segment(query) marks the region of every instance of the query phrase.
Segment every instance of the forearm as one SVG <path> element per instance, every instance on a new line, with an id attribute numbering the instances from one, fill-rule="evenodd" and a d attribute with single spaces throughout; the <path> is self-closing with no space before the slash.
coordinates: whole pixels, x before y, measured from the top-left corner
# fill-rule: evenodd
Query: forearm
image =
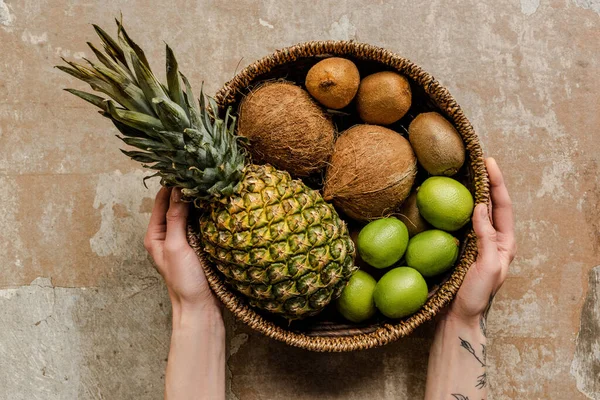
<path id="1" fill-rule="evenodd" d="M 438 323 L 429 358 L 425 400 L 478 400 L 487 398 L 487 391 L 485 355 L 486 338 L 478 322 L 466 323 L 457 320 L 450 317 L 446 317 Z"/>
<path id="2" fill-rule="evenodd" d="M 225 331 L 220 309 L 213 306 L 202 308 L 183 309 L 174 304 L 173 311 L 173 329 L 166 373 L 165 399 L 170 400 L 207 399 L 225 399 Z"/>

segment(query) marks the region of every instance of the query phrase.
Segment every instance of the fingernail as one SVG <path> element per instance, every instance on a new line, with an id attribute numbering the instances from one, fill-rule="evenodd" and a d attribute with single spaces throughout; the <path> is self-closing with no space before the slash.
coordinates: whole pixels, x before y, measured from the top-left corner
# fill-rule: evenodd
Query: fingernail
<path id="1" fill-rule="evenodd" d="M 181 198 L 181 189 L 179 188 L 173 188 L 172 192 L 171 193 L 171 200 L 176 203 L 180 202 Z"/>
<path id="2" fill-rule="evenodd" d="M 484 204 L 479 207 L 479 211 L 480 217 L 485 218 L 487 217 L 487 205 Z"/>

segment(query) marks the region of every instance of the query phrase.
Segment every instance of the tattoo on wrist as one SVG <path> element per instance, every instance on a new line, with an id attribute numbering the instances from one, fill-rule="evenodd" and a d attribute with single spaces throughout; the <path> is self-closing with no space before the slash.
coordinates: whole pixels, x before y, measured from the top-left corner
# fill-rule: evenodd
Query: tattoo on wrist
<path id="1" fill-rule="evenodd" d="M 460 400 L 469 400 L 469 398 L 468 397 L 461 394 L 450 394 L 455 398 L 453 399 Z"/>
<path id="2" fill-rule="evenodd" d="M 481 389 L 485 388 L 487 385 L 487 374 L 485 371 L 484 373 L 478 376 L 477 379 L 476 388 Z"/>
<path id="3" fill-rule="evenodd" d="M 481 344 L 482 348 L 482 356 L 481 358 L 477 355 L 475 350 L 469 342 L 460 337 L 459 336 L 460 342 L 460 346 L 468 351 L 483 368 L 486 368 L 486 346 L 483 344 Z M 483 373 L 477 377 L 476 388 L 481 389 L 485 388 L 487 385 L 487 375 L 485 369 Z M 459 396 L 457 399 L 461 399 Z"/>
<path id="4" fill-rule="evenodd" d="M 478 389 L 482 389 L 487 387 L 487 373 L 485 369 L 487 366 L 487 350 L 485 344 L 481 344 L 481 357 L 477 355 L 475 350 L 469 341 L 459 337 L 460 341 L 460 346 L 469 352 L 485 371 L 481 375 L 477 376 L 475 387 Z M 483 335 L 487 338 L 487 318 L 492 305 L 495 293 L 491 294 L 487 305 L 480 319 L 480 328 Z M 459 393 L 452 393 L 451 396 L 456 400 L 469 400 L 469 397 Z"/>
<path id="5" fill-rule="evenodd" d="M 472 354 L 475 359 L 479 362 L 482 367 L 485 367 L 486 365 L 476 354 L 475 350 L 469 342 L 459 337 L 460 341 L 461 341 L 460 346 L 464 348 L 470 353 Z"/>
<path id="6" fill-rule="evenodd" d="M 486 363 L 487 363 L 486 345 L 485 344 L 481 344 L 482 348 L 482 352 L 483 362 Z"/>
<path id="7" fill-rule="evenodd" d="M 492 293 L 490 296 L 488 303 L 480 319 L 480 327 L 483 334 L 483 335 L 487 337 L 487 321 L 488 315 L 492 305 L 495 294 L 496 293 Z"/>

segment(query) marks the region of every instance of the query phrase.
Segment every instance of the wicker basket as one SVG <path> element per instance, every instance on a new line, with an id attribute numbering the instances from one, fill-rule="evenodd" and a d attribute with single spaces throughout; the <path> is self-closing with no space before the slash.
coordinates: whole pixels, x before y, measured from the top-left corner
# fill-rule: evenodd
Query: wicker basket
<path id="1" fill-rule="evenodd" d="M 239 73 L 215 95 L 220 107 L 237 106 L 242 98 L 257 83 L 265 80 L 283 78 L 302 83 L 309 68 L 324 57 L 339 56 L 353 60 L 359 68 L 362 76 L 378 70 L 395 70 L 409 78 L 413 95 L 413 106 L 409 112 L 412 116 L 420 112 L 435 110 L 442 113 L 454 124 L 464 141 L 467 151 L 467 161 L 459 175 L 473 194 L 476 203 L 489 203 L 489 184 L 479 141 L 471 125 L 456 102 L 445 88 L 429 74 L 413 63 L 385 49 L 366 44 L 344 41 L 320 41 L 299 44 L 280 50 L 253 63 Z M 250 307 L 244 298 L 229 288 L 216 268 L 207 262 L 203 264 L 208 281 L 215 294 L 240 321 L 271 338 L 312 351 L 339 352 L 367 349 L 387 344 L 411 333 L 420 325 L 429 320 L 449 304 L 458 290 L 469 267 L 477 256 L 476 241 L 472 227 L 468 226 L 458 233 L 462 240 L 460 256 L 453 270 L 432 285 L 428 301 L 417 313 L 403 320 L 392 320 L 380 319 L 365 325 L 349 325 L 326 311 L 314 318 L 289 324 L 272 315 Z M 200 258 L 205 262 L 196 229 L 191 225 L 188 231 L 188 240 Z"/>

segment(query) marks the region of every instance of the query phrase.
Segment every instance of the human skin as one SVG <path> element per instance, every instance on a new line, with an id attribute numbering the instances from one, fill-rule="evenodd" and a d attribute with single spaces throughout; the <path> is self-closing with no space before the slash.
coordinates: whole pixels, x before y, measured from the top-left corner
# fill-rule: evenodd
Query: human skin
<path id="1" fill-rule="evenodd" d="M 488 158 L 486 162 L 491 188 L 491 204 L 489 208 L 484 204 L 476 205 L 473 217 L 473 226 L 477 237 L 478 257 L 467 273 L 463 283 L 450 307 L 438 321 L 429 359 L 425 400 L 455 399 L 460 400 L 487 399 L 486 344 L 486 329 L 487 317 L 493 298 L 504 282 L 510 265 L 516 253 L 512 204 L 500 170 L 494 159 Z"/>
<path id="2" fill-rule="evenodd" d="M 187 242 L 186 231 L 189 204 L 181 201 L 180 189 L 162 188 L 157 195 L 144 243 L 166 283 L 173 308 L 173 328 L 166 374 L 165 399 L 173 400 L 196 399 L 225 399 L 225 333 L 220 304 L 210 290 L 199 259 Z M 478 242 L 478 258 L 470 268 L 452 304 L 438 321 L 429 359 L 425 400 L 478 400 L 487 398 L 487 382 L 485 353 L 486 339 L 486 319 L 492 299 L 506 278 L 508 268 L 516 253 L 512 205 L 499 168 L 494 159 L 486 159 L 491 187 L 491 207 L 479 203 L 474 210 L 473 223 Z"/>
<path id="3" fill-rule="evenodd" d="M 201 399 L 225 399 L 225 331 L 220 304 L 211 292 L 198 257 L 188 243 L 186 237 L 186 230 L 189 204 L 181 201 L 181 193 L 179 189 L 162 188 L 157 194 L 144 244 L 154 261 L 159 272 L 165 280 L 172 306 L 172 333 L 166 373 L 165 399 L 174 400 Z"/>

